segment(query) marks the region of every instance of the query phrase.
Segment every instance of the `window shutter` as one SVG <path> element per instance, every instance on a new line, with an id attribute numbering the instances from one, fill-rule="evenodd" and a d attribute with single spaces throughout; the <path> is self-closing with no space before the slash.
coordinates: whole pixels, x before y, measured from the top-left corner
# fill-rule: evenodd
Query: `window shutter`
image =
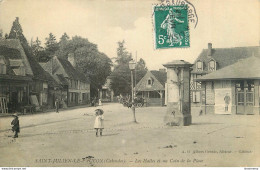
<path id="1" fill-rule="evenodd" d="M 196 101 L 196 92 L 192 92 L 192 100 L 194 104 Z"/>
<path id="2" fill-rule="evenodd" d="M 200 102 L 200 91 L 197 91 L 196 94 L 196 102 Z"/>

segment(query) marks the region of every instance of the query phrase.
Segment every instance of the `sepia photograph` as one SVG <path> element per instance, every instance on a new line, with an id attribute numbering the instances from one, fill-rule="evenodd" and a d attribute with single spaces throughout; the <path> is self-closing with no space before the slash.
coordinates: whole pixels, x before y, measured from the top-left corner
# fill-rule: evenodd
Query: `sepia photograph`
<path id="1" fill-rule="evenodd" d="M 258 170 L 260 164 L 260 0 L 97 0 L 0 0 L 0 170 L 11 170 L 15 167 L 22 169 L 37 167 L 182 167 L 239 167 Z"/>

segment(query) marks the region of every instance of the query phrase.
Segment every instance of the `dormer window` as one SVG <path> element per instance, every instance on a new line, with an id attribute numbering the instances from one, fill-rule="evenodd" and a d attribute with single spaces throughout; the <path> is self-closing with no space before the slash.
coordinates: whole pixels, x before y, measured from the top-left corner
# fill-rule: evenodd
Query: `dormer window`
<path id="1" fill-rule="evenodd" d="M 25 67 L 22 61 L 23 60 L 13 60 L 9 59 L 11 69 L 12 69 L 16 76 L 17 75 L 25 76 Z"/>
<path id="2" fill-rule="evenodd" d="M 25 67 L 24 66 L 20 66 L 20 71 L 19 69 L 20 73 L 19 75 L 24 76 L 25 76 Z"/>
<path id="3" fill-rule="evenodd" d="M 0 56 L 0 74 L 6 74 L 6 64 L 3 56 Z"/>
<path id="4" fill-rule="evenodd" d="M 213 60 L 211 60 L 208 64 L 208 70 L 211 71 L 215 71 L 216 69 L 216 62 Z"/>
<path id="5" fill-rule="evenodd" d="M 203 71 L 203 62 L 201 61 L 197 61 L 197 71 Z"/>
<path id="6" fill-rule="evenodd" d="M 149 86 L 153 85 L 153 79 L 151 78 L 150 77 L 147 81 L 147 85 Z"/>

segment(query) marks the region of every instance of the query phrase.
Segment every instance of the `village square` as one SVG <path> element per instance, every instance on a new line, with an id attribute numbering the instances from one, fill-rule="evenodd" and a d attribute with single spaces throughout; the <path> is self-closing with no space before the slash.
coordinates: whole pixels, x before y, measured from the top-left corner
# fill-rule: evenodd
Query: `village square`
<path id="1" fill-rule="evenodd" d="M 45 167 L 76 166 L 149 166 L 187 166 L 185 167 L 196 166 L 200 167 L 209 166 L 217 166 L 221 163 L 224 166 L 247 166 L 248 164 L 257 166 L 259 159 L 259 137 L 257 129 L 259 126 L 259 121 L 258 116 L 230 115 L 207 115 L 205 116 L 193 115 L 193 123 L 189 126 L 166 126 L 163 121 L 167 107 L 144 107 L 136 109 L 136 114 L 137 124 L 132 122 L 132 111 L 118 103 L 112 103 L 96 107 L 80 108 L 62 111 L 58 114 L 54 112 L 39 114 L 20 116 L 21 129 L 21 133 L 18 138 L 12 138 L 12 133 L 10 129 L 10 125 L 11 117 L 5 117 L 0 119 L 1 126 L 0 135 L 1 140 L 0 145 L 1 151 L 5 156 L 0 157 L 1 166 L 18 166 L 22 167 L 35 166 Z M 98 108 L 104 109 L 105 114 L 103 136 L 96 137 L 93 127 L 95 118 L 94 110 Z M 239 162 L 230 161 L 230 158 L 235 159 L 240 158 Z"/>
<path id="2" fill-rule="evenodd" d="M 224 36 L 228 31 L 216 34 L 211 33 L 221 28 L 211 26 L 212 32 L 201 27 L 198 19 L 197 8 L 186 0 L 178 5 L 153 7 L 153 23 L 147 24 L 148 7 L 145 12 L 140 12 L 142 8 L 136 9 L 142 17 L 132 15 L 133 22 L 108 18 L 119 14 L 95 2 L 85 3 L 73 3 L 65 0 L 75 15 L 67 15 L 69 22 L 56 17 L 56 24 L 61 23 L 68 26 L 52 26 L 54 33 L 46 26 L 52 22 L 42 21 L 42 30 L 35 27 L 22 12 L 18 11 L 11 21 L 0 17 L 0 78 L 0 167 L 83 167 L 138 166 L 142 167 L 165 166 L 179 167 L 238 166 L 259 166 L 260 158 L 259 130 L 260 126 L 260 54 L 259 37 L 241 40 L 236 43 L 235 38 L 246 30 L 237 29 L 227 41 L 234 44 L 225 44 Z M 132 2 L 114 2 L 115 6 L 132 11 L 136 4 Z M 53 7 L 42 8 L 47 11 L 55 6 L 55 12 L 62 18 L 64 13 L 62 5 L 52 2 Z M 78 10 L 83 10 L 82 14 L 87 21 L 78 21 L 75 17 Z M 86 17 L 85 10 L 102 14 L 95 17 Z M 147 33 L 147 25 L 154 29 L 153 40 Z M 215 24 L 203 16 L 200 24 Z M 206 15 L 208 9 L 196 1 L 204 9 L 198 13 Z M 12 8 L 12 2 L 0 4 Z M 248 5 L 252 7 L 260 3 L 256 1 Z M 232 20 L 232 25 L 243 19 Z M 104 14 L 101 9 L 107 10 L 109 15 Z M 255 13 L 246 13 L 255 18 Z M 116 22 L 106 23 L 106 19 Z M 75 21 L 80 26 L 72 26 Z M 215 10 L 215 16 L 221 15 Z M 49 31 L 46 37 L 41 35 Z M 192 35 L 196 35 L 196 44 Z M 113 5 L 106 2 L 113 10 Z M 94 11 L 89 6 L 97 7 Z M 221 21 L 215 17 L 211 20 Z M 196 28 L 201 32 L 195 34 Z M 94 23 L 86 28 L 89 22 Z M 151 4 L 146 1 L 142 5 Z M 242 3 L 235 8 L 240 9 Z M 34 3 L 35 8 L 40 4 Z M 202 36 L 204 41 L 199 40 Z"/>

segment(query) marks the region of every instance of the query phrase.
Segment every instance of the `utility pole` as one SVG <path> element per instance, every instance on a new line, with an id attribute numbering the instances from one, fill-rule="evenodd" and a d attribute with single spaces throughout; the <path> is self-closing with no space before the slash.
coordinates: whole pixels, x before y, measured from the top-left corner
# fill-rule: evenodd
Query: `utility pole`
<path id="1" fill-rule="evenodd" d="M 136 96 L 136 68 L 135 70 L 135 74 L 134 87 L 134 96 Z M 137 50 L 136 52 L 136 60 L 135 60 L 137 64 Z"/>

